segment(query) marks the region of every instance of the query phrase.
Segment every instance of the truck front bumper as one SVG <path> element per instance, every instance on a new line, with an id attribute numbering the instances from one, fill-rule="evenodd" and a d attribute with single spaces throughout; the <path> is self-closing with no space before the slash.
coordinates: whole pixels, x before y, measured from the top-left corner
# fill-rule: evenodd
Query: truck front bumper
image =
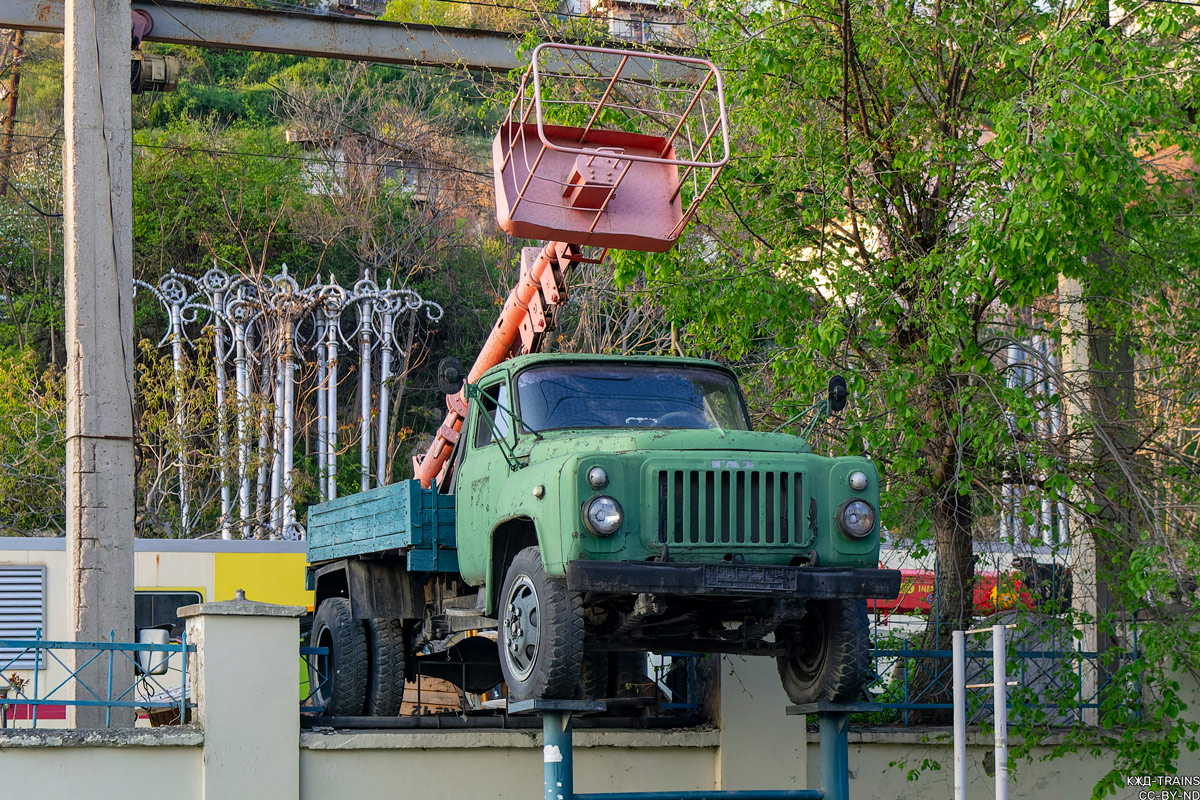
<path id="1" fill-rule="evenodd" d="M 644 593 L 686 596 L 736 597 L 756 596 L 778 598 L 811 599 L 874 598 L 892 599 L 898 596 L 902 574 L 897 570 L 860 568 L 755 565 L 724 563 L 716 564 L 587 561 L 570 561 L 565 572 L 570 591 L 624 594 Z"/>

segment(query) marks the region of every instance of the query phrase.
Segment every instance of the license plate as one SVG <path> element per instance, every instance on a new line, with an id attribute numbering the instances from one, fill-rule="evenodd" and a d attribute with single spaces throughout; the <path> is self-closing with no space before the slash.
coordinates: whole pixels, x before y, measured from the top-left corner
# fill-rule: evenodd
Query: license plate
<path id="1" fill-rule="evenodd" d="M 725 589 L 736 589 L 754 592 L 786 591 L 795 589 L 795 575 L 793 571 L 785 568 L 764 566 L 728 565 L 707 565 L 706 570 L 706 582 L 709 587 Z"/>

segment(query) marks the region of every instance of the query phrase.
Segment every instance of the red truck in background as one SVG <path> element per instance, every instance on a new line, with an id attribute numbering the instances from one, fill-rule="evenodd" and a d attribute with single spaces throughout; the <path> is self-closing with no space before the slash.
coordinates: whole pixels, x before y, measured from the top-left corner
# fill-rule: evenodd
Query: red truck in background
<path id="1" fill-rule="evenodd" d="M 1013 556 L 1010 569 L 977 572 L 973 594 L 977 615 L 985 616 L 1022 605 L 1027 608 L 1053 612 L 1071 604 L 1072 590 L 1070 569 L 1060 564 L 1040 562 L 1031 557 Z M 929 569 L 901 567 L 901 593 L 894 599 L 868 599 L 868 609 L 882 620 L 894 615 L 925 615 L 931 611 L 935 587 L 935 572 Z M 881 567 L 889 559 L 885 557 L 881 561 Z"/>

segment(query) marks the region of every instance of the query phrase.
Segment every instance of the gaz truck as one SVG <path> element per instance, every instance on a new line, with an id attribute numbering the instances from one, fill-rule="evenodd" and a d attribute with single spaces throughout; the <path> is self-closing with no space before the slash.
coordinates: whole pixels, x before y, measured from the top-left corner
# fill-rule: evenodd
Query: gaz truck
<path id="1" fill-rule="evenodd" d="M 448 413 L 427 453 L 414 459 L 414 478 L 322 503 L 309 509 L 307 580 L 316 602 L 311 643 L 328 653 L 313 660 L 317 700 L 329 715 L 395 715 L 417 664 L 476 693 L 504 682 L 509 699 L 602 697 L 622 652 L 723 653 L 775 657 L 783 689 L 793 703 L 855 700 L 868 669 L 867 598 L 895 598 L 901 573 L 878 568 L 880 475 L 871 459 L 817 456 L 801 436 L 753 430 L 745 398 L 731 369 L 713 361 L 648 355 L 608 356 L 543 352 L 576 266 L 601 260 L 610 248 L 663 252 L 674 245 L 730 155 L 721 76 L 708 60 L 562 44 L 537 47 L 492 146 L 498 223 L 511 236 L 548 241 L 522 252 L 519 277 L 471 370 L 449 360 L 438 367 Z M 845 402 L 845 383 L 834 380 L 823 409 L 836 412 Z"/>

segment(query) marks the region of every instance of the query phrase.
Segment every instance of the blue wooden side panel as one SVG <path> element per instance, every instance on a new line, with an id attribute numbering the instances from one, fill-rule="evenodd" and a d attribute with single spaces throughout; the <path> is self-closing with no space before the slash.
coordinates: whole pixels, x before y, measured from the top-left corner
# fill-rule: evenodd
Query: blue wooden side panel
<path id="1" fill-rule="evenodd" d="M 429 572 L 457 572 L 458 566 L 454 528 L 455 522 L 453 495 L 437 494 L 436 489 L 423 489 L 415 479 L 351 495 L 310 507 L 307 528 L 309 564 L 391 550 L 406 552 L 410 570 Z"/>

